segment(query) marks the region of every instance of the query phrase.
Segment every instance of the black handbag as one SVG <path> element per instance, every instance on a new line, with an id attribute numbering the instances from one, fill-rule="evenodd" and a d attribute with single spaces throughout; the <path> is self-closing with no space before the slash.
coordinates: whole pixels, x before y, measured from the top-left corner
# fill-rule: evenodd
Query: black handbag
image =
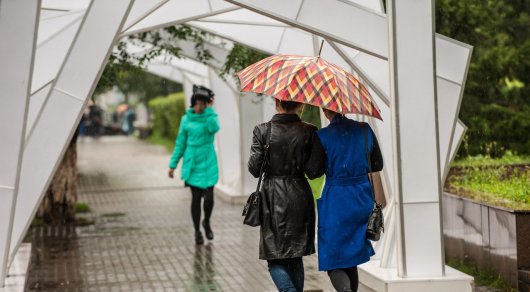
<path id="1" fill-rule="evenodd" d="M 243 224 L 248 225 L 254 227 L 261 225 L 261 196 L 262 194 L 261 187 L 264 176 L 264 172 L 265 164 L 267 163 L 269 154 L 270 140 L 271 122 L 267 122 L 267 127 L 265 151 L 260 171 L 260 173 L 257 186 L 256 191 L 251 194 L 247 200 L 242 213 L 242 216 L 244 216 Z"/>
<path id="2" fill-rule="evenodd" d="M 368 177 L 370 182 L 372 194 L 374 201 L 374 207 L 370 215 L 368 220 L 366 234 L 368 239 L 372 241 L 378 241 L 380 238 L 382 232 L 384 232 L 384 218 L 382 210 L 382 205 L 378 204 L 375 197 L 373 182 L 372 177 L 371 161 L 368 148 L 368 140 L 365 127 L 363 127 L 363 131 L 365 142 L 365 148 L 368 166 L 369 170 Z"/>

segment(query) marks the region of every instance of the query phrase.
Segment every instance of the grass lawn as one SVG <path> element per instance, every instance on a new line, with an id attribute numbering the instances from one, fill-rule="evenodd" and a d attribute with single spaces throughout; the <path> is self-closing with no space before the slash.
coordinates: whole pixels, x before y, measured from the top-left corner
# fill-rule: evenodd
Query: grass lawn
<path id="1" fill-rule="evenodd" d="M 516 290 L 507 282 L 501 278 L 493 272 L 489 271 L 479 271 L 475 266 L 467 264 L 461 263 L 455 260 L 448 260 L 447 265 L 474 277 L 476 287 L 477 286 L 487 286 L 492 287 L 504 292 L 515 292 Z"/>
<path id="2" fill-rule="evenodd" d="M 451 171 L 446 183 L 445 189 L 453 193 L 495 205 L 516 209 L 530 210 L 530 157 L 508 155 L 502 158 L 495 159 L 480 157 L 471 157 L 453 163 Z"/>
<path id="3" fill-rule="evenodd" d="M 477 156 L 472 156 L 457 160 L 452 163 L 452 166 L 459 167 L 485 166 L 507 165 L 520 164 L 530 164 L 530 156 L 520 156 L 511 154 L 511 152 L 507 152 L 502 158 L 495 158 L 495 159 L 479 155 Z"/>

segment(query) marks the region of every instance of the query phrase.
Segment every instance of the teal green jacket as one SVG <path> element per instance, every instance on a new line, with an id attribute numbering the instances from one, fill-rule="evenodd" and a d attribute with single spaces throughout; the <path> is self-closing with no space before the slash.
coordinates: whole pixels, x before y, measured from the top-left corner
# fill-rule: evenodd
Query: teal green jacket
<path id="1" fill-rule="evenodd" d="M 218 167 L 217 158 L 214 146 L 214 138 L 220 127 L 219 124 L 217 114 L 210 106 L 201 114 L 196 114 L 193 109 L 188 109 L 185 115 L 182 117 L 177 138 L 175 147 L 169 163 L 169 168 L 174 169 L 176 168 L 181 158 L 183 158 L 183 164 L 181 174 L 181 179 L 189 185 L 201 188 L 207 188 L 215 185 L 218 180 Z"/>

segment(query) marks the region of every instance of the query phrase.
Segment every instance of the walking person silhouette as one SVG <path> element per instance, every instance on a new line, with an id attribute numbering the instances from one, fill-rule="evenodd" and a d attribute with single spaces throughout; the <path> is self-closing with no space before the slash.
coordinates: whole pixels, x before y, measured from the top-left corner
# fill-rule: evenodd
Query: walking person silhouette
<path id="1" fill-rule="evenodd" d="M 168 177 L 173 178 L 175 169 L 182 158 L 183 160 L 181 178 L 190 189 L 192 194 L 191 213 L 195 231 L 195 243 L 199 245 L 204 243 L 204 238 L 200 229 L 201 221 L 201 201 L 204 199 L 203 207 L 204 211 L 204 218 L 202 224 L 207 240 L 213 240 L 214 236 L 211 226 L 210 218 L 214 207 L 214 197 L 213 193 L 214 187 L 218 180 L 218 171 L 217 156 L 214 147 L 214 141 L 215 135 L 220 129 L 217 113 L 213 110 L 214 93 L 206 87 L 198 86 L 194 85 L 191 100 L 191 108 L 187 110 L 181 121 L 175 147 L 169 163 Z"/>

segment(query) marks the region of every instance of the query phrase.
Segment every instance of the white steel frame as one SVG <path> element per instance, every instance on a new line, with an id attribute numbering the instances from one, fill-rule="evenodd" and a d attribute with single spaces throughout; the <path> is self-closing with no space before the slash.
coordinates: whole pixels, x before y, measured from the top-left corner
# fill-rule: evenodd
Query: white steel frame
<path id="1" fill-rule="evenodd" d="M 9 245 L 12 233 L 14 214 L 20 178 L 20 167 L 24 142 L 25 128 L 32 71 L 39 18 L 40 1 L 26 0 L 22 1 L 16 0 L 0 1 L 0 38 L 4 44 L 0 48 L 0 64 L 13 64 L 8 70 L 0 70 L 0 116 L 3 120 L 0 124 L 0 134 L 2 138 L 2 151 L 0 151 L 0 278 L 0 283 L 4 283 L 7 272 Z M 12 27 L 18 28 L 19 33 L 13 33 Z"/>
<path id="2" fill-rule="evenodd" d="M 92 91 L 115 41 L 117 33 L 123 24 L 122 20 L 127 14 L 133 1 L 127 0 L 114 1 L 112 6 L 107 5 L 105 0 L 94 0 L 88 9 L 82 24 L 55 80 L 51 86 L 52 90 L 48 93 L 48 97 L 44 103 L 31 135 L 26 142 L 21 164 L 22 168 L 16 208 L 14 214 L 14 222 L 11 243 L 11 259 L 19 245 L 36 211 L 43 194 L 77 125 L 80 118 L 80 114 L 88 97 Z M 51 143 L 50 138 L 50 129 L 54 129 L 52 137 L 62 143 Z"/>

